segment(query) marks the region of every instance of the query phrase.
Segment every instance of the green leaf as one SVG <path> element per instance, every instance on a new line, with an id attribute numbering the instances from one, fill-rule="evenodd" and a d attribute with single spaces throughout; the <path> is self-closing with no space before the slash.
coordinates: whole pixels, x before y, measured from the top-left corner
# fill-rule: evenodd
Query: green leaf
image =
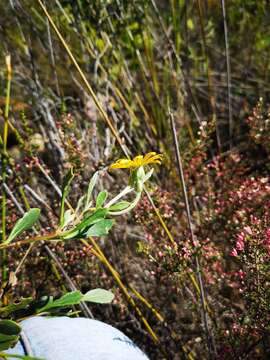
<path id="1" fill-rule="evenodd" d="M 32 208 L 26 213 L 24 215 L 21 219 L 18 220 L 11 232 L 5 243 L 10 243 L 10 242 L 24 231 L 32 227 L 38 219 L 40 215 L 40 209 L 36 208 Z"/>
<path id="2" fill-rule="evenodd" d="M 68 240 L 76 237 L 80 234 L 85 234 L 91 225 L 92 225 L 104 219 L 108 211 L 107 209 L 98 209 L 92 214 L 87 216 L 82 220 L 80 224 L 79 224 L 73 229 L 65 235 L 64 234 L 63 239 Z"/>
<path id="3" fill-rule="evenodd" d="M 0 307 L 0 315 L 4 317 L 5 317 L 14 312 L 22 309 L 26 309 L 27 307 L 33 300 L 30 296 L 29 298 L 22 298 L 20 302 L 11 304 L 3 307 Z"/>
<path id="4" fill-rule="evenodd" d="M 75 229 L 73 230 L 72 230 L 65 235 L 61 237 L 63 238 L 61 239 L 67 240 L 75 238 L 79 233 L 79 231 Z"/>
<path id="5" fill-rule="evenodd" d="M 84 195 L 80 197 L 77 203 L 76 210 L 75 208 L 75 213 L 79 213 L 79 211 L 85 202 L 86 197 L 85 193 Z"/>
<path id="6" fill-rule="evenodd" d="M 21 328 L 16 322 L 9 320 L 1 320 L 0 323 L 0 351 L 5 350 L 6 350 L 14 345 L 18 341 L 20 332 L 21 332 Z"/>
<path id="7" fill-rule="evenodd" d="M 106 215 L 108 211 L 107 209 L 98 209 L 91 215 L 84 218 L 81 223 L 76 226 L 76 230 L 82 230 L 82 232 L 91 225 L 95 224 L 96 223 L 105 218 Z"/>
<path id="8" fill-rule="evenodd" d="M 109 207 L 109 211 L 121 211 L 127 208 L 130 204 L 130 202 L 126 201 L 121 201 Z"/>
<path id="9" fill-rule="evenodd" d="M 103 191 L 101 191 L 98 195 L 96 201 L 96 207 L 99 208 L 103 206 L 104 202 L 105 202 L 108 195 L 107 191 L 105 190 Z"/>
<path id="10" fill-rule="evenodd" d="M 11 320 L 1 320 L 0 323 L 0 334 L 9 335 L 19 335 L 21 331 L 21 327 L 15 322 Z"/>
<path id="11" fill-rule="evenodd" d="M 83 296 L 82 301 L 98 303 L 102 304 L 103 303 L 111 303 L 111 302 L 114 298 L 114 294 L 109 291 L 102 289 L 101 289 L 97 288 L 99 289 L 94 289 L 89 291 L 85 294 Z"/>
<path id="12" fill-rule="evenodd" d="M 87 232 L 86 235 L 87 237 L 94 236 L 100 236 L 107 235 L 109 231 L 113 225 L 114 224 L 114 220 L 109 219 L 105 219 L 98 222 L 91 227 L 90 228 Z"/>
<path id="13" fill-rule="evenodd" d="M 12 347 L 16 344 L 19 339 L 18 335 L 14 340 L 10 339 L 10 341 L 8 341 L 0 343 L 0 351 L 6 350 Z"/>
<path id="14" fill-rule="evenodd" d="M 60 210 L 60 216 L 59 223 L 60 227 L 63 227 L 64 217 L 64 213 L 65 201 L 68 194 L 70 190 L 70 186 L 72 181 L 74 177 L 73 168 L 70 168 L 69 171 L 65 177 L 64 177 L 62 189 L 61 205 Z"/>
<path id="15" fill-rule="evenodd" d="M 0 347 L 1 345 L 2 344 L 8 342 L 12 342 L 16 340 L 19 337 L 16 335 L 11 335 L 1 334 L 0 332 Z"/>
<path id="16" fill-rule="evenodd" d="M 71 306 L 78 304 L 79 304 L 82 299 L 83 296 L 80 291 L 74 291 L 64 295 L 60 298 L 56 300 L 50 301 L 45 306 L 38 310 L 38 313 L 44 312 L 50 310 L 48 309 Z"/>
<path id="17" fill-rule="evenodd" d="M 85 205 L 85 209 L 88 209 L 89 205 L 90 207 L 92 193 L 97 181 L 99 176 L 99 172 L 97 172 L 99 171 L 95 172 L 90 181 L 88 187 L 87 196 Z"/>
<path id="18" fill-rule="evenodd" d="M 74 220 L 75 214 L 71 211 L 73 210 L 69 209 L 64 212 L 63 221 L 62 228 L 66 227 L 71 222 Z"/>

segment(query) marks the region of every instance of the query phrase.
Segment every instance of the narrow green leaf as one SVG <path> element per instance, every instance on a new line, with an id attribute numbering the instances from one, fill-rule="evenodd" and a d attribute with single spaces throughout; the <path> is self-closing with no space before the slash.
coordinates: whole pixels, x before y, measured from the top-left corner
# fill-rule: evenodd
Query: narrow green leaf
<path id="1" fill-rule="evenodd" d="M 60 215 L 59 224 L 61 228 L 63 225 L 64 219 L 64 215 L 65 201 L 68 194 L 70 190 L 70 186 L 72 181 L 74 177 L 73 168 L 70 168 L 69 171 L 65 177 L 64 177 L 62 189 L 61 205 L 60 210 Z"/>
<path id="2" fill-rule="evenodd" d="M 64 212 L 63 221 L 63 223 L 62 228 L 66 227 L 71 222 L 74 220 L 75 214 L 71 211 L 73 210 L 69 209 Z"/>
<path id="3" fill-rule="evenodd" d="M 107 209 L 98 209 L 91 215 L 84 218 L 81 223 L 76 226 L 76 230 L 82 230 L 82 231 L 90 226 L 103 219 L 106 215 L 108 211 Z"/>
<path id="4" fill-rule="evenodd" d="M 82 299 L 83 296 L 80 291 L 74 291 L 64 295 L 60 298 L 56 300 L 52 301 L 51 301 L 45 305 L 45 306 L 38 310 L 38 313 L 40 313 L 48 310 L 54 308 L 65 307 L 74 305 L 79 304 Z"/>
<path id="5" fill-rule="evenodd" d="M 105 190 L 103 191 L 101 191 L 98 195 L 96 201 L 96 208 L 99 208 L 103 206 L 104 202 L 105 202 L 108 195 L 107 191 Z"/>
<path id="6" fill-rule="evenodd" d="M 111 303 L 111 302 L 114 298 L 114 294 L 109 291 L 102 289 L 101 289 L 97 288 L 99 289 L 94 289 L 89 291 L 85 294 L 83 296 L 82 301 L 98 303 L 102 304 L 103 303 Z"/>
<path id="7" fill-rule="evenodd" d="M 32 208 L 26 213 L 24 215 L 21 219 L 18 220 L 11 232 L 5 243 L 10 243 L 10 242 L 24 231 L 32 227 L 38 219 L 40 215 L 40 209 L 36 208 Z"/>
<path id="8" fill-rule="evenodd" d="M 79 198 L 75 211 L 75 213 L 79 213 L 80 210 L 84 203 L 85 203 L 86 196 L 85 194 Z"/>
<path id="9" fill-rule="evenodd" d="M 90 207 L 92 193 L 98 179 L 99 175 L 99 171 L 98 171 L 94 173 L 89 183 L 88 188 L 86 201 L 85 205 L 85 209 L 88 209 L 89 205 Z"/>
<path id="10" fill-rule="evenodd" d="M 121 201 L 117 203 L 111 206 L 110 205 L 109 211 L 121 211 L 127 208 L 130 204 L 130 202 L 126 201 Z"/>
<path id="11" fill-rule="evenodd" d="M 87 232 L 86 235 L 87 237 L 94 236 L 102 236 L 108 234 L 109 230 L 110 230 L 114 223 L 114 220 L 109 219 L 105 219 L 98 222 L 91 227 L 90 228 Z"/>

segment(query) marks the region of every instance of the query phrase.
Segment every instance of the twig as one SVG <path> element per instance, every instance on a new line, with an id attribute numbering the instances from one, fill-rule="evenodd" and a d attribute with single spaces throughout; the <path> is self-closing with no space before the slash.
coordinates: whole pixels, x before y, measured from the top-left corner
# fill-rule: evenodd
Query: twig
<path id="1" fill-rule="evenodd" d="M 10 55 L 7 55 L 6 57 L 7 79 L 6 96 L 4 116 L 3 142 L 3 150 L 1 159 L 2 161 L 2 211 L 1 215 L 2 221 L 2 241 L 3 243 L 6 239 L 6 192 L 4 186 L 7 176 L 6 170 L 7 164 L 7 155 L 6 157 L 7 150 L 8 130 L 9 126 L 8 117 L 9 119 L 10 102 L 11 80 L 12 76 L 11 61 Z M 5 281 L 7 278 L 7 260 L 6 251 L 5 249 L 1 251 L 2 276 L 2 281 Z"/>
<path id="2" fill-rule="evenodd" d="M 221 0 L 222 12 L 223 17 L 224 35 L 225 47 L 226 57 L 226 61 L 227 73 L 226 71 L 227 79 L 227 87 L 228 105 L 229 125 L 229 139 L 230 149 L 232 148 L 233 124 L 232 110 L 231 97 L 231 79 L 230 58 L 229 49 L 228 36 L 228 32 L 226 14 L 226 9 L 225 0 Z"/>
<path id="3" fill-rule="evenodd" d="M 173 138 L 176 156 L 178 170 L 181 183 L 187 217 L 188 225 L 190 233 L 192 244 L 195 244 L 195 236 L 194 236 L 192 220 L 188 198 L 186 186 L 185 182 L 181 156 L 176 133 L 175 123 L 173 115 L 169 109 L 169 113 L 172 135 L 173 133 Z M 207 340 L 207 344 L 209 352 L 210 357 L 213 358 L 213 352 L 215 351 L 214 342 L 209 328 L 205 296 L 203 282 L 201 274 L 201 268 L 198 256 L 199 255 L 195 254 L 195 263 L 199 285 L 200 291 L 200 298 L 202 310 L 204 326 Z"/>

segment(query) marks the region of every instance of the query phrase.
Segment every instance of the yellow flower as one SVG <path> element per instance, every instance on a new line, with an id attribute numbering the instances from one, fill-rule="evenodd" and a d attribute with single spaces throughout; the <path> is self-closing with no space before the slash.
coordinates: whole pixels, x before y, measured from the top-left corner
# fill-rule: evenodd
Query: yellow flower
<path id="1" fill-rule="evenodd" d="M 135 158 L 131 160 L 127 159 L 120 159 L 111 165 L 110 165 L 109 169 L 130 168 L 138 168 L 138 167 L 150 164 L 161 164 L 162 158 L 164 157 L 160 154 L 156 154 L 155 152 L 151 152 L 144 155 L 146 156 L 140 155 L 135 157 Z"/>

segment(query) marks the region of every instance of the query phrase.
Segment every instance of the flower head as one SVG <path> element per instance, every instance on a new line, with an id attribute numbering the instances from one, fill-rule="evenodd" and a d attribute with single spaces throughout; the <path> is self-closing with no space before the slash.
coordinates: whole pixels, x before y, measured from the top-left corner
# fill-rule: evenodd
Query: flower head
<path id="1" fill-rule="evenodd" d="M 236 244 L 235 249 L 238 251 L 243 251 L 245 246 L 246 234 L 243 232 L 239 233 L 236 237 Z"/>
<path id="2" fill-rule="evenodd" d="M 110 165 L 109 169 L 130 168 L 134 169 L 145 165 L 152 164 L 161 164 L 162 158 L 164 157 L 160 154 L 156 154 L 155 152 L 150 152 L 145 155 L 139 155 L 132 159 L 133 160 L 125 159 L 120 159 L 111 165 Z"/>
<path id="3" fill-rule="evenodd" d="M 230 253 L 230 255 L 234 257 L 238 256 L 238 255 L 237 251 L 234 247 Z"/>

